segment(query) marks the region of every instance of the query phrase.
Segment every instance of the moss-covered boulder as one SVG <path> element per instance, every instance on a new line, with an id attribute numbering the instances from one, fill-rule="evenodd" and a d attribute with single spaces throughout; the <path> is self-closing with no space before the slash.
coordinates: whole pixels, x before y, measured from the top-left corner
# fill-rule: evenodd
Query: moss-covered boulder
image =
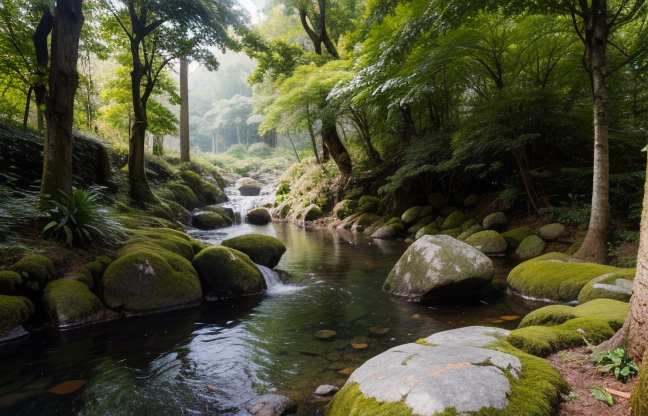
<path id="1" fill-rule="evenodd" d="M 199 204 L 198 198 L 192 189 L 186 185 L 181 183 L 175 182 L 168 182 L 166 185 L 167 192 L 162 191 L 162 198 L 168 199 L 177 203 L 189 210 L 194 208 L 198 206 Z"/>
<path id="2" fill-rule="evenodd" d="M 520 244 L 516 250 L 516 255 L 518 259 L 523 261 L 531 259 L 540 256 L 544 251 L 546 244 L 541 238 L 535 235 L 530 235 L 523 240 Z"/>
<path id="3" fill-rule="evenodd" d="M 199 205 L 207 205 L 225 202 L 229 199 L 227 197 L 220 189 L 215 182 L 202 177 L 198 174 L 190 170 L 185 170 L 179 173 L 185 184 L 193 191 L 197 198 Z"/>
<path id="4" fill-rule="evenodd" d="M 219 214 L 215 212 L 201 211 L 194 214 L 192 218 L 191 224 L 195 227 L 202 230 L 212 230 L 222 228 L 228 226 L 228 221 Z"/>
<path id="5" fill-rule="evenodd" d="M 95 287 L 95 280 L 91 272 L 85 268 L 80 268 L 78 269 L 69 271 L 64 275 L 63 279 L 67 280 L 71 280 L 79 282 L 87 286 L 90 291 Z M 47 285 L 49 287 L 53 282 Z"/>
<path id="6" fill-rule="evenodd" d="M 213 293 L 219 297 L 228 298 L 260 293 L 266 289 L 266 283 L 259 269 L 246 254 L 230 248 L 221 246 L 207 248 L 199 253 L 194 259 L 192 263 L 205 287 L 205 291 Z"/>
<path id="7" fill-rule="evenodd" d="M 351 231 L 362 232 L 364 231 L 378 220 L 383 219 L 376 214 L 364 213 L 358 216 L 355 221 L 352 222 Z"/>
<path id="8" fill-rule="evenodd" d="M 199 301 L 202 296 L 201 286 L 196 272 L 189 261 L 180 255 L 159 248 L 139 247 L 133 244 L 127 252 L 112 263 L 105 272 L 102 280 L 104 287 L 104 300 L 111 309 L 123 309 L 129 312 L 148 312 L 174 308 L 190 305 Z"/>
<path id="9" fill-rule="evenodd" d="M 632 293 L 636 269 L 622 269 L 620 271 L 600 276 L 589 281 L 581 290 L 578 296 L 579 303 L 585 303 L 595 299 L 612 299 L 625 302 L 629 302 Z"/>
<path id="10" fill-rule="evenodd" d="M 577 300 L 581 290 L 588 282 L 597 277 L 610 273 L 619 272 L 623 270 L 615 267 L 581 262 L 564 253 L 549 253 L 524 262 L 515 267 L 509 274 L 507 278 L 507 284 L 513 290 L 523 295 L 539 299 L 546 299 L 561 302 L 569 302 Z"/>
<path id="11" fill-rule="evenodd" d="M 0 295 L 0 339 L 10 337 L 10 334 L 15 328 L 19 327 L 26 322 L 35 311 L 34 306 L 30 300 L 24 297 L 16 296 Z M 23 331 L 19 331 L 22 335 Z"/>
<path id="12" fill-rule="evenodd" d="M 565 233 L 566 229 L 564 225 L 557 223 L 549 224 L 542 227 L 538 231 L 538 233 L 541 238 L 546 241 L 554 241 L 558 239 Z"/>
<path id="13" fill-rule="evenodd" d="M 465 221 L 465 214 L 460 211 L 455 211 L 450 213 L 448 217 L 446 218 L 441 226 L 441 230 L 447 230 L 456 228 L 460 227 Z"/>
<path id="14" fill-rule="evenodd" d="M 612 337 L 615 332 L 608 324 L 600 320 L 592 318 L 575 318 L 556 326 L 530 326 L 512 331 L 507 340 L 513 346 L 535 356 L 544 357 L 556 351 L 569 348 L 586 345 L 584 337 L 586 337 L 589 343 L 598 344 Z"/>
<path id="15" fill-rule="evenodd" d="M 434 217 L 430 216 L 427 216 L 420 219 L 413 225 L 408 229 L 408 233 L 413 234 L 415 235 L 419 230 L 434 222 Z"/>
<path id="16" fill-rule="evenodd" d="M 376 213 L 380 202 L 379 198 L 371 196 L 364 195 L 359 199 L 357 208 L 357 212 L 366 213 Z"/>
<path id="17" fill-rule="evenodd" d="M 342 220 L 351 215 L 354 214 L 356 209 L 358 205 L 358 202 L 350 199 L 346 199 L 337 203 L 334 207 L 332 212 L 333 216 L 338 218 L 338 219 Z"/>
<path id="18" fill-rule="evenodd" d="M 508 219 L 505 214 L 501 212 L 497 212 L 489 215 L 484 218 L 482 226 L 486 230 L 490 230 L 501 231 L 505 230 L 508 224 Z"/>
<path id="19" fill-rule="evenodd" d="M 620 329 L 626 318 L 629 308 L 628 303 L 607 299 L 598 299 L 575 307 L 566 305 L 551 305 L 543 307 L 531 312 L 525 316 L 519 324 L 519 328 L 523 328 L 529 326 L 555 326 L 576 318 L 587 318 L 596 319 L 605 322 L 615 330 Z"/>
<path id="20" fill-rule="evenodd" d="M 254 263 L 262 265 L 269 268 L 274 268 L 279 262 L 287 247 L 279 239 L 269 236 L 254 234 L 248 234 L 228 239 L 223 241 L 222 245 L 239 251 L 247 255 Z"/>
<path id="21" fill-rule="evenodd" d="M 500 253 L 506 250 L 507 246 L 506 242 L 502 236 L 502 235 L 495 231 L 491 230 L 477 232 L 466 238 L 465 242 L 476 248 L 482 252 L 487 254 L 496 253 Z"/>
<path id="22" fill-rule="evenodd" d="M 452 206 L 445 206 L 439 210 L 439 214 L 442 216 L 446 217 L 459 210 L 457 209 L 459 208 Z"/>
<path id="23" fill-rule="evenodd" d="M 428 201 L 430 205 L 434 208 L 440 208 L 446 204 L 446 200 L 444 196 L 440 193 L 433 193 L 429 195 L 428 196 Z"/>
<path id="24" fill-rule="evenodd" d="M 432 206 L 428 205 L 423 207 L 422 208 L 420 212 L 419 211 L 418 220 L 419 220 L 423 218 L 431 216 L 434 210 L 434 209 Z"/>
<path id="25" fill-rule="evenodd" d="M 305 208 L 304 209 L 303 216 L 303 220 L 308 221 L 314 221 L 322 217 L 324 213 L 323 213 L 322 209 L 317 205 L 315 204 L 311 204 Z"/>
<path id="26" fill-rule="evenodd" d="M 415 239 L 419 240 L 418 239 L 425 235 L 435 235 L 439 233 L 439 229 L 436 222 L 433 222 L 428 225 L 420 229 L 416 232 Z"/>
<path id="27" fill-rule="evenodd" d="M 427 416 L 468 414 L 476 416 L 544 416 L 552 414 L 569 386 L 547 361 L 529 355 L 499 339 L 507 335 L 508 331 L 479 327 L 469 327 L 438 333 L 417 343 L 397 346 L 371 359 L 355 370 L 342 389 L 337 393 L 325 412 L 325 416 L 402 416 L 423 415 Z"/>
<path id="28" fill-rule="evenodd" d="M 646 349 L 642 363 L 639 369 L 638 379 L 631 397 L 631 414 L 634 416 L 648 416 L 648 400 L 645 399 L 648 397 L 648 349 Z"/>
<path id="29" fill-rule="evenodd" d="M 0 271 L 0 294 L 8 295 L 12 295 L 21 284 L 22 280 L 21 275 L 16 272 L 10 271 Z"/>
<path id="30" fill-rule="evenodd" d="M 415 301 L 428 298 L 435 298 L 454 295 L 459 295 L 479 291 L 491 281 L 493 276 L 493 265 L 490 259 L 473 247 L 448 236 L 423 236 L 410 246 L 391 271 L 383 287 L 385 291 L 395 295 L 405 297 Z"/>
<path id="31" fill-rule="evenodd" d="M 205 244 L 197 241 L 184 232 L 166 228 L 151 228 L 134 231 L 132 236 L 128 239 L 123 248 L 118 251 L 118 257 L 128 254 L 141 248 L 146 248 L 154 251 L 162 249 L 177 254 L 190 261 L 192 260 L 195 255 L 205 247 Z"/>
<path id="32" fill-rule="evenodd" d="M 168 200 L 166 202 L 173 215 L 173 219 L 174 219 L 184 225 L 187 226 L 190 224 L 192 215 L 190 211 L 178 203 L 177 202 Z"/>
<path id="33" fill-rule="evenodd" d="M 416 206 L 409 209 L 402 214 L 401 218 L 402 222 L 409 226 L 413 224 L 418 218 L 420 213 L 423 208 L 422 206 Z"/>
<path id="34" fill-rule="evenodd" d="M 462 228 L 463 232 L 456 237 L 456 238 L 461 241 L 465 241 L 469 237 L 483 230 L 480 224 L 475 224 L 469 228 L 464 230 L 463 226 Z"/>
<path id="35" fill-rule="evenodd" d="M 248 223 L 255 225 L 265 225 L 271 222 L 271 218 L 270 214 L 267 209 L 263 208 L 255 208 L 247 212 L 246 218 Z"/>
<path id="36" fill-rule="evenodd" d="M 21 275 L 23 287 L 28 291 L 37 292 L 42 291 L 53 277 L 55 273 L 55 269 L 51 259 L 43 255 L 33 254 L 24 257 L 11 267 L 13 271 Z"/>
<path id="37" fill-rule="evenodd" d="M 470 194 L 465 198 L 463 203 L 464 207 L 470 207 L 475 205 L 479 202 L 479 198 L 478 195 L 474 194 Z"/>
<path id="38" fill-rule="evenodd" d="M 234 224 L 236 218 L 234 212 L 232 208 L 225 208 L 221 206 L 217 205 L 211 205 L 200 208 L 202 211 L 218 213 L 224 219 L 228 226 Z"/>
<path id="39" fill-rule="evenodd" d="M 445 230 L 439 232 L 438 235 L 444 235 L 452 237 L 456 239 L 458 239 L 459 235 L 463 232 L 461 227 Z"/>
<path id="40" fill-rule="evenodd" d="M 392 240 L 397 238 L 404 234 L 405 230 L 405 225 L 400 218 L 394 217 L 387 222 L 381 227 L 377 230 L 371 234 L 371 238 L 377 239 L 388 240 Z"/>
<path id="41" fill-rule="evenodd" d="M 52 322 L 62 328 L 85 324 L 102 320 L 105 316 L 105 309 L 100 299 L 90 291 L 88 286 L 82 282 L 68 279 L 54 281 L 48 284 L 44 291 L 43 304 Z"/>
<path id="42" fill-rule="evenodd" d="M 508 248 L 515 250 L 519 247 L 523 240 L 532 235 L 532 230 L 528 227 L 521 227 L 501 233 L 505 240 L 507 244 Z"/>

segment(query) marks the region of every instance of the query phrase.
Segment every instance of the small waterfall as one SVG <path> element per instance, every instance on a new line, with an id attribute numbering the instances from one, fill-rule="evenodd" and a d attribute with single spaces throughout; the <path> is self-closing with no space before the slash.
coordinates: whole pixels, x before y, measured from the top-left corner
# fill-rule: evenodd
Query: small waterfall
<path id="1" fill-rule="evenodd" d="M 299 286 L 287 285 L 282 282 L 281 281 L 277 272 L 267 267 L 261 265 L 257 265 L 263 276 L 267 286 L 267 294 L 274 294 L 287 293 L 294 292 L 303 288 Z"/>
<path id="2" fill-rule="evenodd" d="M 231 188 L 226 188 L 225 191 L 229 198 L 229 202 L 219 204 L 224 207 L 232 208 L 237 218 L 237 223 L 244 223 L 248 211 L 254 208 L 259 207 L 267 203 L 272 203 L 274 200 L 274 194 L 262 194 L 258 196 L 241 196 L 238 190 Z"/>

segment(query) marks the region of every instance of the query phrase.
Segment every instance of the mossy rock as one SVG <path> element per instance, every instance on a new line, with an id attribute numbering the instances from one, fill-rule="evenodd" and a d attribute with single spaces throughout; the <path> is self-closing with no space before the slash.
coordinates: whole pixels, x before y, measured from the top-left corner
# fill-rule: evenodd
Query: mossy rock
<path id="1" fill-rule="evenodd" d="M 382 218 L 374 214 L 367 213 L 363 213 L 358 216 L 356 220 L 352 223 L 351 230 L 361 232 L 365 230 L 374 223 Z"/>
<path id="2" fill-rule="evenodd" d="M 507 282 L 510 288 L 523 295 L 539 299 L 547 299 L 559 302 L 569 302 L 577 300 L 580 292 L 585 285 L 594 278 L 610 273 L 619 272 L 623 270 L 615 267 L 589 263 L 584 263 L 576 261 L 566 254 L 558 253 L 549 253 L 522 263 L 515 267 L 508 275 Z"/>
<path id="3" fill-rule="evenodd" d="M 107 266 L 108 265 L 104 266 L 101 261 L 97 260 L 95 260 L 87 263 L 82 266 L 82 267 L 90 273 L 93 278 L 93 279 L 100 280 Z"/>
<path id="4" fill-rule="evenodd" d="M 632 293 L 636 269 L 623 269 L 620 271 L 597 277 L 589 281 L 581 290 L 578 297 L 579 303 L 585 303 L 597 299 L 611 299 L 625 302 L 629 302 Z"/>
<path id="5" fill-rule="evenodd" d="M 576 318 L 588 318 L 597 319 L 606 323 L 615 330 L 620 329 L 626 318 L 629 308 L 628 303 L 607 299 L 599 299 L 574 307 L 566 305 L 551 305 L 543 307 L 531 312 L 524 317 L 519 324 L 519 328 L 531 326 L 555 326 Z"/>
<path id="6" fill-rule="evenodd" d="M 84 268 L 79 269 L 70 271 L 65 274 L 63 278 L 65 280 L 71 280 L 80 282 L 87 286 L 91 291 L 95 286 L 95 280 L 92 274 L 88 269 Z M 50 283 L 48 287 L 52 284 Z"/>
<path id="7" fill-rule="evenodd" d="M 44 289 L 47 284 L 53 277 L 56 271 L 52 262 L 48 257 L 42 255 L 34 254 L 24 257 L 12 266 L 12 270 L 21 275 L 22 279 L 23 287 L 30 291 L 40 291 Z"/>
<path id="8" fill-rule="evenodd" d="M 638 379 L 631 397 L 631 414 L 634 416 L 648 416 L 648 400 L 645 399 L 648 397 L 648 349 L 646 349 L 642 363 L 639 369 Z"/>
<path id="9" fill-rule="evenodd" d="M 615 332 L 608 324 L 598 319 L 592 318 L 575 318 L 556 326 L 530 326 L 512 331 L 507 340 L 512 345 L 530 354 L 542 357 L 546 356 L 556 351 L 569 348 L 586 345 L 583 335 L 590 343 L 598 344 L 612 337 Z"/>
<path id="10" fill-rule="evenodd" d="M 458 239 L 462 241 L 464 241 L 469 237 L 483 230 L 480 224 L 474 224 L 474 225 L 461 233 L 457 238 Z"/>
<path id="11" fill-rule="evenodd" d="M 9 271 L 0 271 L 0 294 L 8 295 L 12 295 L 21 284 L 22 280 L 21 276 L 17 272 Z"/>
<path id="12" fill-rule="evenodd" d="M 204 230 L 212 230 L 222 228 L 228 226 L 228 221 L 219 214 L 214 212 L 202 211 L 194 214 L 191 222 L 193 226 L 199 229 Z"/>
<path id="13" fill-rule="evenodd" d="M 439 212 L 439 214 L 446 217 L 457 211 L 459 209 L 453 206 L 444 206 Z"/>
<path id="14" fill-rule="evenodd" d="M 501 212 L 497 212 L 489 215 L 484 218 L 482 226 L 486 230 L 490 230 L 503 231 L 508 224 L 508 219 L 505 214 Z"/>
<path id="15" fill-rule="evenodd" d="M 475 194 L 470 194 L 465 198 L 463 203 L 464 207 L 470 207 L 477 204 L 479 201 L 479 197 Z"/>
<path id="16" fill-rule="evenodd" d="M 172 213 L 175 220 L 186 226 L 190 224 L 191 220 L 191 212 L 180 204 L 174 201 L 167 201 L 168 206 Z"/>
<path id="17" fill-rule="evenodd" d="M 416 234 L 415 239 L 418 239 L 424 235 L 435 235 L 439 234 L 439 230 L 436 222 L 433 222 L 428 225 L 420 229 Z"/>
<path id="18" fill-rule="evenodd" d="M 202 211 L 213 212 L 221 215 L 228 225 L 232 225 L 235 221 L 235 214 L 232 208 L 227 208 L 217 205 L 209 205 L 201 208 Z"/>
<path id="19" fill-rule="evenodd" d="M 303 219 L 306 221 L 314 221 L 322 217 L 323 216 L 323 212 L 321 208 L 317 205 L 315 204 L 311 204 L 304 209 Z"/>
<path id="20" fill-rule="evenodd" d="M 374 218 L 374 222 L 370 225 L 365 228 L 363 232 L 366 235 L 370 236 L 384 225 L 386 221 L 382 217 L 375 215 Z"/>
<path id="21" fill-rule="evenodd" d="M 405 230 L 405 225 L 401 219 L 397 217 L 393 217 L 383 225 L 377 230 L 371 234 L 371 238 L 377 239 L 390 240 L 397 238 L 402 235 Z"/>
<path id="22" fill-rule="evenodd" d="M 239 251 L 247 255 L 254 263 L 262 265 L 269 268 L 274 268 L 279 262 L 287 247 L 279 239 L 269 236 L 254 234 L 248 234 L 228 239 L 223 241 L 222 245 Z"/>
<path id="23" fill-rule="evenodd" d="M 354 213 L 358 205 L 358 202 L 350 199 L 346 199 L 337 203 L 333 209 L 332 213 L 334 217 L 336 217 L 341 220 L 342 220 Z"/>
<path id="24" fill-rule="evenodd" d="M 254 225 L 265 225 L 271 222 L 271 218 L 270 214 L 267 209 L 263 208 L 257 208 L 250 210 L 247 214 L 247 222 Z"/>
<path id="25" fill-rule="evenodd" d="M 465 214 L 460 211 L 455 211 L 450 213 L 443 223 L 441 227 L 442 231 L 456 228 L 460 227 L 465 221 Z"/>
<path id="26" fill-rule="evenodd" d="M 162 194 L 165 199 L 169 199 L 179 204 L 185 208 L 189 210 L 194 208 L 198 206 L 199 204 L 198 198 L 192 189 L 186 185 L 180 183 L 174 182 L 167 182 L 166 187 L 170 192 L 170 194 Z"/>
<path id="27" fill-rule="evenodd" d="M 480 232 L 481 230 L 481 225 L 474 219 L 470 219 L 461 224 L 461 227 L 463 231 L 466 231 L 470 229 L 474 228 L 475 225 L 480 225 Z"/>
<path id="28" fill-rule="evenodd" d="M 446 204 L 446 200 L 444 196 L 440 193 L 433 193 L 429 195 L 428 196 L 428 201 L 433 208 L 440 208 Z"/>
<path id="29" fill-rule="evenodd" d="M 430 216 L 427 216 L 420 219 L 412 226 L 408 229 L 408 233 L 413 234 L 415 234 L 420 230 L 430 224 L 434 222 L 434 217 Z"/>
<path id="30" fill-rule="evenodd" d="M 506 241 L 504 239 L 498 232 L 491 230 L 487 230 L 478 232 L 466 238 L 465 242 L 485 253 L 499 253 L 505 251 L 507 247 Z"/>
<path id="31" fill-rule="evenodd" d="M 207 248 L 199 253 L 194 259 L 192 264 L 205 285 L 205 291 L 215 293 L 218 297 L 228 298 L 260 293 L 266 288 L 265 280 L 257 267 L 247 255 L 237 250 L 221 246 Z"/>
<path id="32" fill-rule="evenodd" d="M 198 302 L 202 296 L 201 286 L 196 272 L 189 261 L 181 256 L 166 250 L 132 246 L 125 255 L 121 256 L 110 265 L 104 274 L 102 281 L 104 286 L 104 300 L 109 307 L 115 309 L 124 309 L 129 312 L 144 312 L 161 310 L 189 305 Z"/>
<path id="33" fill-rule="evenodd" d="M 539 236 L 546 241 L 554 241 L 561 237 L 565 233 L 566 229 L 564 225 L 557 223 L 549 224 L 542 227 L 538 231 Z"/>
<path id="34" fill-rule="evenodd" d="M 367 196 L 365 195 L 360 198 L 358 202 L 357 212 L 366 213 L 376 213 L 380 202 L 379 198 L 371 196 Z"/>
<path id="35" fill-rule="evenodd" d="M 187 170 L 180 172 L 180 176 L 187 186 L 192 189 L 197 198 L 200 205 L 207 205 L 220 203 L 228 200 L 227 196 L 220 190 L 217 185 L 204 179 L 198 174 L 190 170 Z"/>
<path id="36" fill-rule="evenodd" d="M 522 227 L 504 232 L 502 234 L 509 248 L 514 250 L 518 248 L 524 239 L 532 235 L 532 230 L 528 227 Z"/>
<path id="37" fill-rule="evenodd" d="M 438 235 L 445 235 L 450 236 L 457 239 L 462 232 L 462 228 L 460 227 L 457 228 L 455 228 L 442 231 L 439 232 Z"/>
<path id="38" fill-rule="evenodd" d="M 428 205 L 423 207 L 422 208 L 420 212 L 419 211 L 418 220 L 419 220 L 423 218 L 431 216 L 434 210 L 434 209 L 432 206 Z"/>
<path id="39" fill-rule="evenodd" d="M 517 258 L 523 261 L 531 259 L 540 256 L 544 251 L 546 244 L 541 238 L 535 235 L 530 235 L 523 240 L 518 247 L 516 251 Z"/>
<path id="40" fill-rule="evenodd" d="M 85 283 L 74 280 L 65 279 L 54 281 L 48 284 L 44 291 L 43 303 L 51 321 L 55 324 L 61 327 L 69 327 L 98 321 L 105 317 L 105 309 L 100 299 L 91 292 L 89 288 Z"/>
<path id="41" fill-rule="evenodd" d="M 407 210 L 402 214 L 401 218 L 402 222 L 406 224 L 407 225 L 412 225 L 418 218 L 420 213 L 423 208 L 422 206 L 416 206 Z"/>
<path id="42" fill-rule="evenodd" d="M 24 297 L 16 296 L 0 295 L 0 338 L 4 338 L 15 328 L 25 323 L 35 311 L 34 306 L 30 300 Z"/>
<path id="43" fill-rule="evenodd" d="M 205 245 L 197 241 L 184 232 L 166 228 L 154 228 L 152 229 L 145 229 L 134 231 L 133 234 L 125 244 L 123 248 L 118 251 L 118 257 L 120 257 L 143 248 L 150 249 L 154 251 L 160 249 L 169 251 L 191 261 L 195 255 L 205 247 Z"/>

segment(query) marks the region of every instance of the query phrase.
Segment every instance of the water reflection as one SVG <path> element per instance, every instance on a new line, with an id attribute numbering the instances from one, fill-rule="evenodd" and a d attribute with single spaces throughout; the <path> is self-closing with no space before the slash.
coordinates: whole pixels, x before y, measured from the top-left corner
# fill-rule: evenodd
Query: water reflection
<path id="1" fill-rule="evenodd" d="M 225 238 L 253 232 L 274 236 L 285 242 L 288 248 L 277 268 L 287 271 L 296 290 L 223 302 L 209 302 L 201 308 L 111 322 L 105 325 L 62 334 L 45 332 L 33 335 L 22 348 L 0 359 L 0 415 L 120 415 L 247 415 L 244 404 L 259 394 L 275 392 L 300 401 L 300 415 L 312 415 L 321 410 L 323 404 L 312 400 L 312 392 L 321 384 L 342 385 L 351 371 L 373 356 L 393 346 L 415 340 L 449 328 L 478 324 L 514 328 L 519 321 L 499 319 L 523 315 L 537 306 L 519 298 L 503 296 L 497 290 L 475 299 L 429 304 L 413 304 L 386 295 L 381 289 L 386 276 L 406 248 L 404 243 L 367 241 L 353 233 L 306 230 L 291 225 L 274 223 L 267 226 L 244 225 L 217 232 L 194 232 L 195 237 L 216 245 Z M 51 387 L 68 380 L 83 380 L 88 382 L 73 394 L 58 396 L 47 392 Z M 313 336 L 319 330 L 332 330 L 337 334 L 325 341 Z"/>

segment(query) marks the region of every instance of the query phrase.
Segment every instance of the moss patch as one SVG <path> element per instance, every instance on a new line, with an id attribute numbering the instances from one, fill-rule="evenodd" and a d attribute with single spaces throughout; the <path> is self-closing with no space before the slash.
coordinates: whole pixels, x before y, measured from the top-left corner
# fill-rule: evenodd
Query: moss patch
<path id="1" fill-rule="evenodd" d="M 585 345 L 586 344 L 578 330 L 583 330 L 588 340 L 597 345 L 613 336 L 615 331 L 606 323 L 600 320 L 592 318 L 575 318 L 556 326 L 530 326 L 515 330 L 511 332 L 507 340 L 512 345 L 530 354 L 543 357 L 562 349 Z"/>
<path id="2" fill-rule="evenodd" d="M 247 220 L 250 224 L 257 225 L 264 225 L 268 224 L 271 220 L 271 216 L 267 209 L 263 208 L 256 208 L 251 210 L 247 214 Z"/>
<path id="3" fill-rule="evenodd" d="M 239 251 L 246 254 L 253 262 L 273 269 L 279 262 L 286 250 L 286 246 L 279 239 L 269 236 L 254 234 L 247 234 L 222 241 L 222 245 Z"/>
<path id="4" fill-rule="evenodd" d="M 478 232 L 466 238 L 465 242 L 485 253 L 496 253 L 506 251 L 507 245 L 502 235 L 495 231 L 491 230 L 487 230 Z"/>
<path id="5" fill-rule="evenodd" d="M 12 267 L 13 270 L 22 276 L 23 285 L 29 290 L 37 291 L 42 290 L 51 279 L 55 273 L 55 269 L 51 259 L 42 255 L 35 254 L 25 256 Z"/>
<path id="6" fill-rule="evenodd" d="M 88 289 L 92 289 L 94 287 L 95 281 L 90 271 L 85 268 L 81 268 L 76 270 L 73 270 L 65 274 L 64 279 L 67 280 L 71 280 L 79 282 L 85 285 Z M 49 287 L 53 281 L 46 287 Z"/>
<path id="7" fill-rule="evenodd" d="M 199 212 L 194 215 L 191 222 L 193 226 L 199 229 L 204 230 L 211 230 L 226 227 L 228 223 L 220 214 L 213 212 Z"/>
<path id="8" fill-rule="evenodd" d="M 347 383 L 335 396 L 333 400 L 327 407 L 325 415 L 331 416 L 412 416 L 412 409 L 407 406 L 402 402 L 390 403 L 379 403 L 376 399 L 364 397 L 357 383 Z"/>
<path id="9" fill-rule="evenodd" d="M 65 279 L 51 282 L 47 286 L 44 293 L 43 302 L 46 310 L 52 322 L 61 326 L 66 326 L 77 325 L 94 321 L 103 318 L 104 314 L 104 308 L 102 303 L 89 289 L 87 285 L 78 281 Z"/>
<path id="10" fill-rule="evenodd" d="M 247 255 L 237 250 L 222 246 L 207 248 L 199 253 L 191 263 L 206 286 L 206 291 L 211 291 L 222 297 L 235 297 L 250 294 L 259 293 L 266 288 L 264 279 L 260 271 Z"/>
<path id="11" fill-rule="evenodd" d="M 630 306 L 624 302 L 606 299 L 595 300 L 575 307 L 564 305 L 550 305 L 533 311 L 524 317 L 520 323 L 519 328 L 531 326 L 555 326 L 576 318 L 592 318 L 605 322 L 615 330 L 620 329 L 624 322 Z"/>
<path id="12" fill-rule="evenodd" d="M 533 233 L 529 227 L 521 227 L 515 229 L 504 232 L 502 234 L 509 248 L 513 249 L 517 249 L 524 239 L 530 236 Z"/>
<path id="13" fill-rule="evenodd" d="M 629 302 L 632 284 L 636 273 L 636 268 L 624 269 L 620 271 L 598 277 L 589 281 L 581 290 L 578 297 L 579 303 L 585 303 L 595 299 L 612 299 L 625 302 Z"/>
<path id="14" fill-rule="evenodd" d="M 34 312 L 34 306 L 30 300 L 24 297 L 14 296 L 0 295 L 0 338 L 4 337 L 14 328 L 25 323 Z"/>
<path id="15" fill-rule="evenodd" d="M 190 261 L 192 260 L 195 255 L 205 247 L 205 245 L 191 238 L 190 236 L 183 232 L 166 228 L 157 228 L 153 229 L 144 229 L 135 231 L 132 237 L 128 240 L 123 248 L 118 253 L 118 257 L 122 256 L 142 248 L 154 250 L 161 249 L 177 254 Z"/>
<path id="16" fill-rule="evenodd" d="M 527 296 L 542 299 L 548 299 L 561 302 L 567 302 L 576 300 L 582 288 L 593 278 L 622 270 L 614 267 L 590 263 L 582 263 L 572 262 L 569 256 L 558 253 L 549 253 L 520 264 L 509 273 L 507 280 L 508 285 L 515 291 Z"/>
<path id="17" fill-rule="evenodd" d="M 455 211 L 450 213 L 441 226 L 441 230 L 447 230 L 454 229 L 460 227 L 465 221 L 465 216 L 463 212 L 459 211 Z"/>
<path id="18" fill-rule="evenodd" d="M 369 196 L 363 196 L 358 200 L 357 212 L 370 213 L 374 213 L 378 210 L 378 206 L 380 201 L 377 197 Z"/>
<path id="19" fill-rule="evenodd" d="M 7 271 L 0 271 L 0 294 L 10 295 L 13 294 L 17 287 L 21 284 L 22 280 L 21 276 L 17 272 Z"/>
<path id="20" fill-rule="evenodd" d="M 172 200 L 187 209 L 192 209 L 198 206 L 198 198 L 194 192 L 191 188 L 184 184 L 179 183 L 175 182 L 170 182 L 165 185 L 169 192 L 161 191 L 161 196 L 166 199 Z"/>

